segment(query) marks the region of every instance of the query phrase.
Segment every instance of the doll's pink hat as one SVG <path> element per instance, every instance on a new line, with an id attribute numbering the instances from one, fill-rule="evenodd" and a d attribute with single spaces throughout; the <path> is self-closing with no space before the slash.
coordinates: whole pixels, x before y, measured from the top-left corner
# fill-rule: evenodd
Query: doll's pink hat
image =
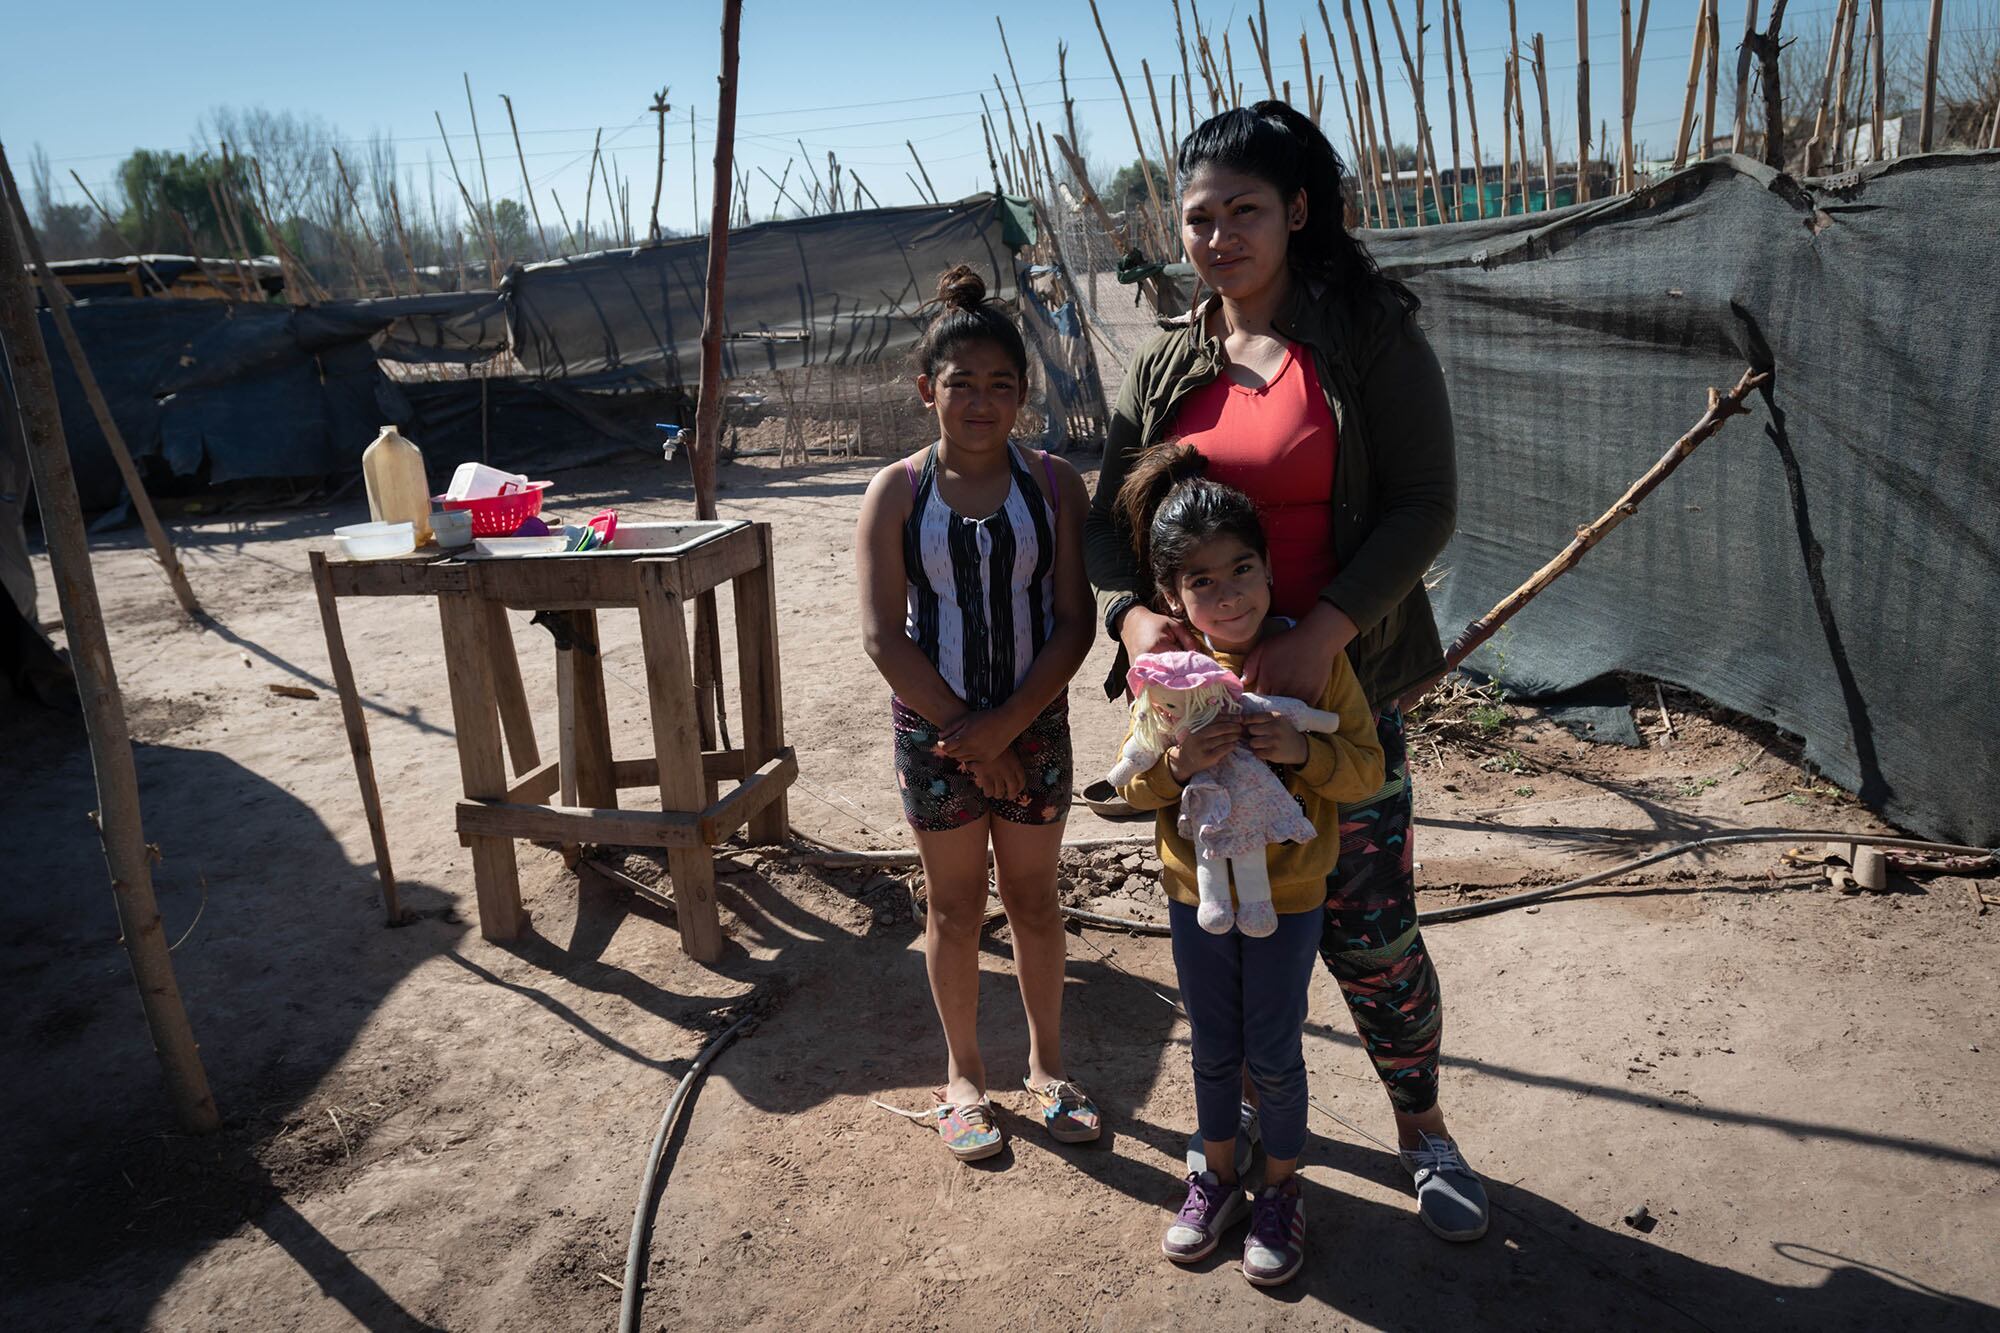
<path id="1" fill-rule="evenodd" d="M 1129 669 L 1125 681 L 1134 698 L 1145 689 L 1154 686 L 1178 690 L 1186 690 L 1213 683 L 1222 683 L 1233 699 L 1242 693 L 1242 684 L 1233 672 L 1205 654 L 1182 650 L 1142 654 Z"/>

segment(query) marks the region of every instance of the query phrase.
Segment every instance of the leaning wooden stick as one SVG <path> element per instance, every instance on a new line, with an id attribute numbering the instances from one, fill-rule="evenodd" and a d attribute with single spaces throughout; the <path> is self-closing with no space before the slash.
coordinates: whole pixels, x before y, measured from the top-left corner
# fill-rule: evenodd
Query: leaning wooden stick
<path id="1" fill-rule="evenodd" d="M 1125 85 L 1098 10 L 1096 0 L 1088 0 L 1100 39 L 1125 109 L 1152 211 L 1149 221 L 1157 235 L 1158 253 L 1166 255 L 1172 250 L 1165 222 L 1167 214 L 1131 100 Z"/>
<path id="2" fill-rule="evenodd" d="M 1403 697 L 1410 701 L 1427 691 L 1441 676 L 1453 670 L 1537 595 L 1572 568 L 1616 527 L 1637 512 L 1638 506 L 1702 443 L 1716 433 L 1731 416 L 1748 413 L 1742 402 L 1749 394 L 1769 381 L 1769 371 L 1746 370 L 1733 389 L 1726 393 L 1710 388 L 1707 412 L 1681 437 L 1596 520 L 1579 528 L 1565 548 L 1512 593 L 1461 631 L 1445 654 L 1442 672 Z"/>
<path id="3" fill-rule="evenodd" d="M 17 229 L 36 278 L 48 296 L 49 313 L 127 489 L 136 514 L 184 612 L 193 618 L 202 612 L 174 548 L 156 514 L 116 420 L 112 415 L 71 321 L 62 295 L 42 252 L 39 239 L 31 226 L 4 151 L 0 146 L 0 192 L 7 200 L 0 231 L 8 230 L 7 218 Z"/>
<path id="4" fill-rule="evenodd" d="M 1488 215 L 1484 183 L 1484 167 L 1477 126 L 1476 106 L 1463 29 L 1463 4 L 1452 5 L 1452 32 L 1447 35 L 1456 39 L 1461 79 L 1465 91 L 1468 132 L 1470 138 L 1477 193 L 1478 214 L 1482 219 Z"/>
<path id="5" fill-rule="evenodd" d="M 0 224 L 0 338 L 11 373 L 26 452 L 40 507 L 51 570 L 67 634 L 97 787 L 96 826 L 106 858 L 120 930 L 168 1094 L 182 1125 L 192 1133 L 211 1133 L 221 1124 L 174 973 L 170 949 L 153 889 L 150 852 L 145 839 L 136 766 L 90 557 L 72 463 L 63 433 L 51 366 L 43 345 L 24 254 L 10 219 L 18 200 L 10 175 L 0 179 L 0 190 L 7 198 Z"/>

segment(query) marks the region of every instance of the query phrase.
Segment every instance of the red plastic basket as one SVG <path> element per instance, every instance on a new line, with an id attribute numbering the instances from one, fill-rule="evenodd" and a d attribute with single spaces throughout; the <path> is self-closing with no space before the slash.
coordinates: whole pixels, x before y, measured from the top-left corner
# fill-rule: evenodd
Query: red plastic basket
<path id="1" fill-rule="evenodd" d="M 527 489 L 502 495 L 472 499 L 455 500 L 437 497 L 445 510 L 468 510 L 472 517 L 474 537 L 498 537 L 512 535 L 528 518 L 538 515 L 542 506 L 543 491 L 553 484 L 548 481 L 530 482 Z"/>

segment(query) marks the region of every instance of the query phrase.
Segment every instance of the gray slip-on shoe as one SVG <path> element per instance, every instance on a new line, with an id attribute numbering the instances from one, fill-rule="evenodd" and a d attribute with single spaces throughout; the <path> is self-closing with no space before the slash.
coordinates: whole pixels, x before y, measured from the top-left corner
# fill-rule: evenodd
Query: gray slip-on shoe
<path id="1" fill-rule="evenodd" d="M 1466 1242 L 1480 1238 L 1487 1232 L 1489 1205 L 1482 1181 L 1466 1164 L 1452 1139 L 1420 1134 L 1420 1147 L 1399 1152 L 1400 1163 L 1414 1176 L 1421 1220 L 1434 1234 L 1449 1241 Z"/>

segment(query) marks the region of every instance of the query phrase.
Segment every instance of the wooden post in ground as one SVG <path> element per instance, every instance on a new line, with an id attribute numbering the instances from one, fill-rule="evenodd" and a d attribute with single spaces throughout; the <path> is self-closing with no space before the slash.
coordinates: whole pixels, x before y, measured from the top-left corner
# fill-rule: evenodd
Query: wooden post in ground
<path id="1" fill-rule="evenodd" d="M 1829 105 L 1842 46 L 1842 34 L 1858 0 L 1839 0 L 1835 12 L 1822 81 L 1816 102 L 1813 129 L 1806 146 L 1802 176 L 1816 174 L 1820 159 L 1821 147 L 1828 124 Z"/>
<path id="2" fill-rule="evenodd" d="M 1578 133 L 1576 198 L 1579 203 L 1590 198 L 1589 154 L 1590 146 L 1590 99 L 1589 74 L 1588 0 L 1577 0 L 1577 36 L 1578 58 L 1577 79 Z"/>
<path id="3" fill-rule="evenodd" d="M 1621 121 L 1622 128 L 1619 188 L 1621 193 L 1629 193 L 1634 187 L 1632 127 L 1632 95 L 1634 56 L 1632 45 L 1632 27 L 1631 0 L 1620 0 L 1621 34 Z"/>
<path id="4" fill-rule="evenodd" d="M 1092 15 L 1128 117 L 1128 123 L 1139 157 L 1139 162 L 1152 210 L 1153 225 L 1158 232 L 1158 251 L 1163 257 L 1172 252 L 1172 246 L 1169 238 L 1163 229 L 1166 213 L 1130 97 L 1122 78 L 1095 0 L 1089 0 Z"/>
<path id="5" fill-rule="evenodd" d="M 1930 152 L 1933 146 L 1934 119 L 1943 0 L 1931 0 L 1923 81 L 1923 91 L 1919 127 L 1919 152 Z"/>
<path id="6" fill-rule="evenodd" d="M 523 189 L 536 225 L 541 252 L 540 257 L 545 260 L 554 257 L 549 246 L 525 160 L 511 98 L 506 94 L 500 94 L 506 109 L 523 179 Z"/>
<path id="7" fill-rule="evenodd" d="M 1179 0 L 1172 0 L 1175 21 L 1178 52 L 1182 68 L 1181 75 L 1182 94 L 1185 99 L 1191 132 L 1197 123 L 1193 95 L 1187 42 Z M 1062 65 L 1066 49 L 1059 42 L 1059 76 L 1062 80 L 1067 127 L 1074 143 L 1075 124 Z"/>
<path id="8" fill-rule="evenodd" d="M 1463 190 L 1461 147 L 1458 117 L 1457 83 L 1452 56 L 1452 14 L 1456 7 L 1451 0 L 1441 0 L 1440 25 L 1443 41 L 1443 61 L 1447 84 L 1448 112 L 1450 119 L 1450 139 L 1452 154 L 1452 199 L 1454 220 L 1463 222 L 1465 214 Z"/>
<path id="9" fill-rule="evenodd" d="M 1718 136 L 1715 120 L 1718 94 L 1720 29 L 1719 24 L 1719 0 L 1707 0 L 1703 20 L 1707 43 L 1707 71 L 1700 157 L 1705 160 L 1710 155 L 1713 142 Z"/>
<path id="10" fill-rule="evenodd" d="M 40 336 L 35 299 L 27 278 L 25 256 L 11 223 L 0 227 L 0 342 L 5 348 L 83 713 L 97 786 L 96 824 L 108 865 L 121 934 L 170 1099 L 182 1125 L 195 1134 L 215 1131 L 220 1122 L 174 974 L 169 947 L 153 890 L 135 763 L 96 585 L 71 460 L 63 437 L 52 369 Z M 9 201 L 8 216 L 18 200 L 9 174 L 1 185 Z"/>
<path id="11" fill-rule="evenodd" d="M 387 925 L 400 925 L 403 919 L 390 854 L 366 721 L 345 643 L 325 554 L 317 550 L 308 555 L 326 644 L 374 852 Z"/>
<path id="12" fill-rule="evenodd" d="M 923 181 L 923 190 L 928 193 L 930 202 L 934 204 L 939 203 L 939 198 L 924 166 L 911 140 L 906 139 L 906 147 L 909 151 Z"/>
<path id="13" fill-rule="evenodd" d="M 1148 62 L 1142 59 L 1141 65 L 1160 147 L 1163 170 L 1171 173 L 1175 156 L 1174 146 L 1169 140 L 1162 119 L 1159 102 Z M 1163 260 L 1171 261 L 1179 257 L 1179 248 L 1171 243 L 1172 237 L 1178 234 L 1178 227 L 1171 224 L 1169 219 L 1179 216 L 1177 202 L 1175 208 L 1163 215 L 1163 233 L 1171 240 L 1162 256 Z M 1177 195 L 1169 194 L 1169 202 L 1177 201 Z"/>
<path id="14" fill-rule="evenodd" d="M 1476 182 L 1478 215 L 1483 219 L 1488 215 L 1484 189 L 1483 160 L 1478 134 L 1475 97 L 1463 29 L 1463 4 L 1460 0 L 1452 8 L 1452 32 L 1447 36 L 1454 38 L 1457 46 L 1461 79 L 1465 91 L 1468 129 L 1471 144 Z"/>
<path id="15" fill-rule="evenodd" d="M 1778 170 L 1784 170 L 1786 157 L 1785 122 L 1781 83 L 1782 20 L 1788 0 L 1773 0 L 1768 26 L 1764 32 L 1753 32 L 1746 37 L 1746 45 L 1758 59 L 1766 123 L 1763 161 Z"/>
<path id="16" fill-rule="evenodd" d="M 1544 185 L 1544 212 L 1555 207 L 1555 166 L 1547 88 L 1544 34 L 1537 32 L 1532 37 L 1534 68 L 1538 91 L 1543 153 Z"/>
<path id="17" fill-rule="evenodd" d="M 1678 129 L 1673 167 L 1677 171 L 1686 165 L 1700 76 L 1707 38 L 1706 23 L 1698 18 L 1692 43 L 1685 90 L 1683 110 Z M 1706 12 L 1706 0 L 1702 0 L 1704 17 Z"/>
<path id="18" fill-rule="evenodd" d="M 1246 23 L 1250 28 L 1254 48 L 1258 56 L 1267 87 L 1267 95 L 1274 100 L 1278 99 L 1279 91 L 1274 82 L 1270 56 L 1269 26 L 1264 0 L 1258 0 L 1258 19 L 1253 23 L 1246 14 Z"/>
<path id="19" fill-rule="evenodd" d="M 1839 164 L 1851 166 L 1851 156 L 1845 150 L 1848 100 L 1852 70 L 1854 30 L 1858 19 L 1859 0 L 1849 0 L 1848 21 L 1843 38 L 1835 96 L 1832 142 L 1829 165 Z"/>
<path id="20" fill-rule="evenodd" d="M 1427 166 L 1431 162 L 1430 136 L 1421 72 L 1413 60 L 1395 0 L 1385 0 L 1414 100 L 1416 127 L 1414 148 L 1416 163 L 1416 225 L 1424 225 L 1426 218 L 1423 197 Z M 1444 220 L 1443 203 L 1433 190 L 1433 199 L 1440 212 L 1440 221 Z"/>
<path id="21" fill-rule="evenodd" d="M 64 345 L 76 375 L 130 496 L 134 509 L 181 608 L 192 618 L 202 613 L 176 551 L 159 520 L 121 432 L 109 408 L 69 316 L 66 296 L 46 263 L 3 149 L 0 145 L 0 193 L 5 195 L 4 215 L 10 220 L 0 231 L 19 230 L 21 244 L 47 297 L 51 318 Z"/>
<path id="22" fill-rule="evenodd" d="M 785 746 L 775 595 L 774 552 L 770 525 L 761 523 L 754 528 L 761 555 L 757 568 L 732 580 L 737 641 L 745 774 L 755 773 Z M 748 830 L 752 842 L 782 845 L 789 836 L 787 799 L 783 794 L 750 818 Z"/>
<path id="23" fill-rule="evenodd" d="M 1883 24 L 1883 0 L 1871 0 L 1871 23 L 1875 38 L 1872 60 L 1873 88 L 1871 127 L 1871 159 L 1881 161 L 1884 153 L 1883 132 L 1885 85 L 1885 55 L 1886 34 Z"/>
<path id="24" fill-rule="evenodd" d="M 662 86 L 648 108 L 656 117 L 657 140 L 655 189 L 650 210 L 649 239 L 657 242 L 662 234 L 659 218 L 659 210 L 663 190 L 665 158 L 665 122 L 671 106 L 667 99 L 670 88 Z"/>
<path id="25" fill-rule="evenodd" d="M 1742 154 L 1747 146 L 1749 113 L 1748 106 L 1750 73 L 1753 57 L 1752 41 L 1755 35 L 1758 0 L 1746 0 L 1745 26 L 1743 39 L 1738 48 L 1735 96 L 1735 116 L 1731 152 Z"/>
<path id="26" fill-rule="evenodd" d="M 1386 86 L 1374 18 L 1369 0 L 1362 0 L 1364 17 L 1370 40 L 1370 54 L 1375 75 L 1374 93 L 1377 104 L 1377 126 L 1383 148 L 1387 155 L 1387 166 L 1392 186 L 1391 197 L 1396 223 L 1400 228 L 1404 223 L 1400 198 L 1400 162 L 1396 154 L 1392 125 L 1387 112 Z M 1347 19 L 1352 26 L 1351 8 Z M 1419 181 L 1419 204 L 1421 186 Z"/>
<path id="27" fill-rule="evenodd" d="M 1511 212 L 1511 198 L 1513 191 L 1514 154 L 1513 139 L 1513 113 L 1517 88 L 1513 63 L 1503 58 L 1503 91 L 1502 124 L 1503 132 L 1500 213 L 1503 218 Z"/>

